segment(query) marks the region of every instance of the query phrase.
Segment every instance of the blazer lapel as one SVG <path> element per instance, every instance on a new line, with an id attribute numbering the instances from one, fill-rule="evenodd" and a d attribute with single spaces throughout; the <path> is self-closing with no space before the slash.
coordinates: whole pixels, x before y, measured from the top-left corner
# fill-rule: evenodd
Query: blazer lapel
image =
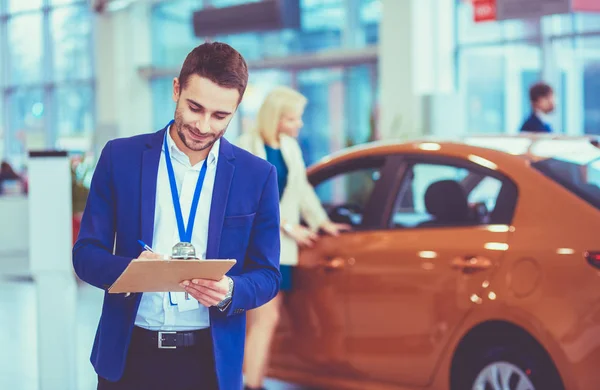
<path id="1" fill-rule="evenodd" d="M 235 158 L 231 144 L 221 137 L 219 155 L 211 204 L 209 219 L 207 250 L 206 255 L 207 259 L 214 259 L 219 257 L 219 249 L 225 213 L 231 184 L 235 169 L 233 161 Z"/>
<path id="2" fill-rule="evenodd" d="M 147 144 L 148 149 L 143 152 L 142 161 L 141 190 L 141 239 L 150 246 L 152 245 L 155 211 L 157 179 L 159 165 L 164 136 L 166 128 L 152 135 Z"/>

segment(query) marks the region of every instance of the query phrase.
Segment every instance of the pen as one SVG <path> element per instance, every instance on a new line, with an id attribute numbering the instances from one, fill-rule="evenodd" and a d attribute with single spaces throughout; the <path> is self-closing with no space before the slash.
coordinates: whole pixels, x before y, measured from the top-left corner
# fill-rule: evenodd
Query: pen
<path id="1" fill-rule="evenodd" d="M 138 240 L 138 242 L 142 247 L 144 250 L 154 253 L 154 250 L 151 248 L 141 240 Z"/>
<path id="2" fill-rule="evenodd" d="M 138 242 L 142 247 L 145 250 L 150 252 L 155 253 L 153 249 L 151 248 L 145 243 L 141 240 L 138 240 Z M 127 297 L 131 295 L 131 293 L 126 293 L 125 297 Z"/>

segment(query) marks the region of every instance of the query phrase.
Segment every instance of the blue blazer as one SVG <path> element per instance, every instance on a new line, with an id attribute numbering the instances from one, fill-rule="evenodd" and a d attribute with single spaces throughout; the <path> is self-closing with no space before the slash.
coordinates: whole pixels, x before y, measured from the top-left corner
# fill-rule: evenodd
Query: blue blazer
<path id="1" fill-rule="evenodd" d="M 551 127 L 547 124 L 542 121 L 534 112 L 526 120 L 521 127 L 520 132 L 532 132 L 551 133 L 552 131 Z"/>
<path id="2" fill-rule="evenodd" d="M 109 141 L 103 149 L 94 174 L 78 238 L 73 249 L 73 262 L 76 273 L 84 281 L 105 291 L 102 312 L 91 355 L 91 361 L 97 373 L 108 380 L 117 381 L 122 376 L 134 322 L 142 294 L 110 294 L 106 291 L 117 279 L 132 259 L 137 258 L 141 252 L 140 239 L 152 246 L 157 176 L 165 129 L 156 133 Z M 237 263 L 228 274 L 234 281 L 232 302 L 224 313 L 213 307 L 209 310 L 218 383 L 221 390 L 239 390 L 242 386 L 242 369 L 245 334 L 245 312 L 264 304 L 277 295 L 281 277 L 279 270 L 280 241 L 279 228 L 279 200 L 275 169 L 271 164 L 231 144 L 222 137 L 221 142 L 208 228 L 207 258 L 236 258 Z"/>

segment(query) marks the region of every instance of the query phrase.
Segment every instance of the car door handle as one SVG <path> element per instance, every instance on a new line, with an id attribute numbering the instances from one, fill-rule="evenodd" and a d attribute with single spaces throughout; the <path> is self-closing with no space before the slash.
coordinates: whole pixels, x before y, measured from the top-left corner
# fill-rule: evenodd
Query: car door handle
<path id="1" fill-rule="evenodd" d="M 466 273 L 470 273 L 489 269 L 492 265 L 492 261 L 484 257 L 478 256 L 465 256 L 463 257 L 457 257 L 452 261 L 451 265 L 453 269 L 460 270 Z"/>
<path id="2" fill-rule="evenodd" d="M 334 269 L 341 269 L 349 265 L 351 266 L 355 264 L 355 259 L 351 257 L 350 258 L 346 258 L 339 256 L 336 256 L 332 257 L 328 257 L 326 261 L 323 265 L 324 268 L 333 270 Z"/>

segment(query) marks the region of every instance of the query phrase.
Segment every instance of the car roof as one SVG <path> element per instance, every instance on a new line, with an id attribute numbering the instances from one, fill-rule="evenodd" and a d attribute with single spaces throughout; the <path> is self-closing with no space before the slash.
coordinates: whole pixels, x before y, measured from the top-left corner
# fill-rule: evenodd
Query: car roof
<path id="1" fill-rule="evenodd" d="M 332 154 L 319 161 L 316 166 L 328 165 L 333 162 L 375 155 L 392 154 L 424 154 L 455 157 L 466 159 L 478 158 L 491 161 L 495 164 L 508 165 L 527 165 L 531 162 L 552 158 L 556 158 L 583 164 L 600 158 L 599 137 L 591 135 L 577 136 L 531 133 L 510 134 L 468 135 L 457 137 L 447 137 L 431 136 L 408 141 L 396 140 L 391 139 L 371 142 L 347 148 Z"/>

